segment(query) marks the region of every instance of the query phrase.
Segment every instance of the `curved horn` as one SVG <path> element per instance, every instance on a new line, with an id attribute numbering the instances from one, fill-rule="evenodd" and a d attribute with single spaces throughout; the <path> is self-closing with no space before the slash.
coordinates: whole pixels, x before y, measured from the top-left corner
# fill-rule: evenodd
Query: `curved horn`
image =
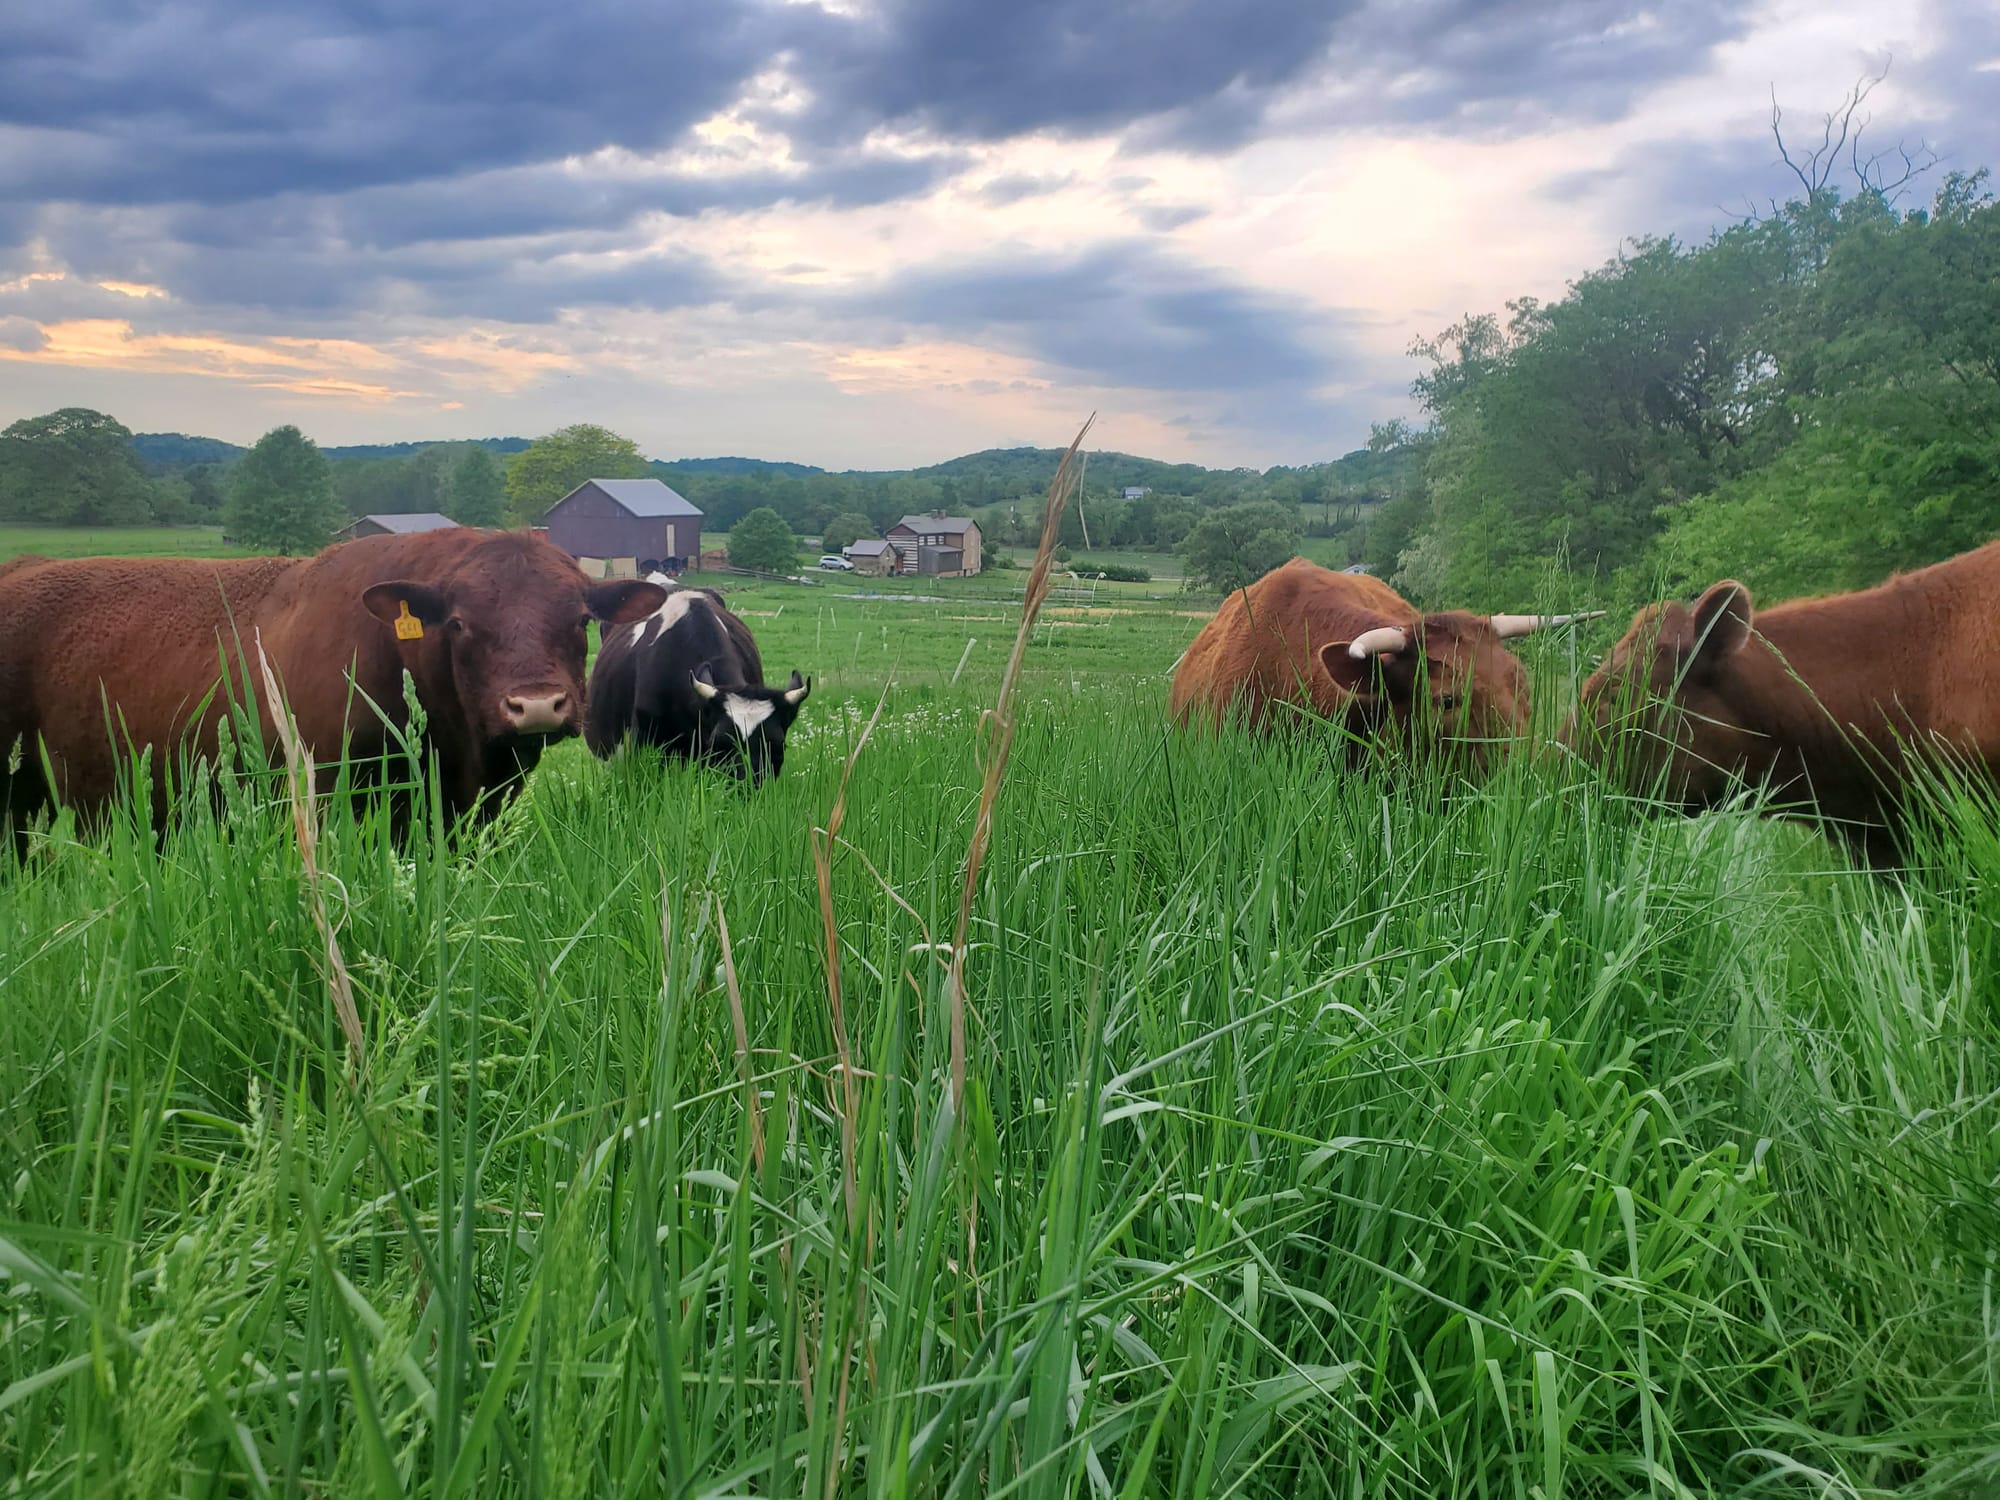
<path id="1" fill-rule="evenodd" d="M 1374 656 L 1397 653 L 1409 649 L 1409 637 L 1406 631 L 1398 627 L 1384 626 L 1369 629 L 1353 639 L 1348 646 L 1348 655 L 1358 661 Z"/>
<path id="2" fill-rule="evenodd" d="M 804 701 L 811 689 L 810 679 L 803 679 L 795 669 L 791 674 L 789 687 L 782 694 L 787 703 L 795 707 Z"/>
<path id="3" fill-rule="evenodd" d="M 702 663 L 691 675 L 694 689 L 698 696 L 705 700 L 715 700 L 720 694 L 721 690 L 714 684 L 707 668 L 707 663 Z"/>
<path id="4" fill-rule="evenodd" d="M 1539 629 L 1555 627 L 1602 617 L 1604 610 L 1545 616 L 1510 614 L 1494 614 L 1489 618 L 1496 635 L 1503 639 L 1513 638 L 1530 634 Z"/>

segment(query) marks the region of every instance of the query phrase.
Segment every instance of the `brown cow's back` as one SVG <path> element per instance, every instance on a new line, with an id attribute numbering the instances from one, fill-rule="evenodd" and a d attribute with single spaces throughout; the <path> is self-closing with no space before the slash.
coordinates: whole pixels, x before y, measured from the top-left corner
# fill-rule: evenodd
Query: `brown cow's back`
<path id="1" fill-rule="evenodd" d="M 1886 716 L 1921 725 L 1941 736 L 2000 756 L 2000 541 L 1941 563 L 1896 576 L 1873 588 L 1849 594 L 1787 601 L 1756 612 L 1755 629 L 1779 650 L 1797 676 L 1812 685 L 1832 717 L 1859 726 Z M 1786 719 L 1798 712 L 1800 731 L 1828 717 L 1800 701 L 1779 705 Z M 1892 703 L 1886 714 L 1870 709 Z"/>
<path id="2" fill-rule="evenodd" d="M 1294 717 L 1273 709 L 1280 702 L 1303 704 L 1326 718 L 1339 718 L 1348 710 L 1353 695 L 1335 684 L 1319 661 L 1319 649 L 1331 642 L 1349 640 L 1378 625 L 1414 625 L 1419 613 L 1382 581 L 1369 575 L 1336 573 L 1300 556 L 1229 595 L 1187 651 L 1174 677 L 1168 705 L 1175 722 L 1221 723 L 1234 705 L 1249 726 L 1263 730 Z"/>
<path id="3" fill-rule="evenodd" d="M 135 744 L 169 745 L 189 722 L 198 703 L 221 679 L 218 646 L 233 619 L 250 621 L 280 574 L 302 564 L 286 559 L 213 561 L 100 558 L 46 562 L 0 574 L 0 744 L 39 732 L 46 741 L 60 794 L 86 803 L 109 798 L 118 783 L 106 725 L 106 698 Z M 212 751 L 218 706 L 202 716 L 198 738 Z"/>
<path id="4" fill-rule="evenodd" d="M 1738 777 L 1772 786 L 1778 806 L 1817 809 L 1877 857 L 1895 857 L 1909 757 L 1935 758 L 1947 747 L 2000 781 L 2000 545 L 1999 541 L 1862 591 L 1755 608 L 1739 584 L 1717 584 L 1693 607 L 1675 601 L 1642 609 L 1607 661 L 1584 685 L 1579 718 L 1596 727 L 1580 740 L 1575 725 L 1565 732 L 1639 793 L 1661 785 L 1691 813 L 1722 798 Z M 1660 721 L 1658 703 L 1676 703 L 1677 717 Z"/>

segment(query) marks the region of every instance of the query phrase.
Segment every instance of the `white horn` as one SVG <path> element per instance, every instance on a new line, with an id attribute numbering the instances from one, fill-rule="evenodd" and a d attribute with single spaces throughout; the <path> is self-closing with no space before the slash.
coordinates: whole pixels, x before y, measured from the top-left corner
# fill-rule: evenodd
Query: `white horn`
<path id="1" fill-rule="evenodd" d="M 809 694 L 811 686 L 809 679 L 802 679 L 798 671 L 792 671 L 790 685 L 782 694 L 786 702 L 796 708 Z"/>
<path id="2" fill-rule="evenodd" d="M 705 700 L 715 700 L 720 694 L 721 690 L 713 684 L 701 670 L 697 670 L 692 676 L 693 687 L 698 695 Z"/>
<path id="3" fill-rule="evenodd" d="M 1530 634 L 1539 629 L 1556 627 L 1603 617 L 1604 610 L 1547 616 L 1509 614 L 1493 614 L 1490 620 L 1496 635 L 1503 639 L 1513 638 Z"/>
<path id="4" fill-rule="evenodd" d="M 1356 661 L 1365 660 L 1372 656 L 1399 653 L 1409 647 L 1409 635 L 1399 627 L 1384 626 L 1368 629 L 1348 644 L 1348 655 Z"/>

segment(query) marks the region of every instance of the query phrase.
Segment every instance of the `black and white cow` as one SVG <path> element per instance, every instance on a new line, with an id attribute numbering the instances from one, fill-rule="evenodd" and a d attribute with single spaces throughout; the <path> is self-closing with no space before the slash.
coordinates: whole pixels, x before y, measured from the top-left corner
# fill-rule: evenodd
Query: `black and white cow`
<path id="1" fill-rule="evenodd" d="M 637 622 L 608 630 L 589 679 L 584 736 L 593 753 L 607 759 L 626 737 L 675 755 L 717 766 L 757 783 L 782 771 L 785 735 L 810 691 L 810 682 L 794 670 L 785 689 L 763 686 L 761 656 L 748 628 L 711 590 L 675 587 L 657 610 Z"/>

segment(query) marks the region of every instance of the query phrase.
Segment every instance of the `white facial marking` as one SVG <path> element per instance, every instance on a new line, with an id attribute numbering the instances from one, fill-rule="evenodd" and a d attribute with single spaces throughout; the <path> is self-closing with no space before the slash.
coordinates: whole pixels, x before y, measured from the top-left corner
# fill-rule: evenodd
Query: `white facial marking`
<path id="1" fill-rule="evenodd" d="M 635 632 L 634 646 L 646 645 L 648 639 L 672 629 L 687 613 L 699 596 L 694 589 L 677 589 L 670 592 L 661 606 L 641 621 Z"/>
<path id="2" fill-rule="evenodd" d="M 724 705 L 725 711 L 743 739 L 747 740 L 758 726 L 771 716 L 775 706 L 767 700 L 745 698 L 734 694 L 724 694 Z"/>

